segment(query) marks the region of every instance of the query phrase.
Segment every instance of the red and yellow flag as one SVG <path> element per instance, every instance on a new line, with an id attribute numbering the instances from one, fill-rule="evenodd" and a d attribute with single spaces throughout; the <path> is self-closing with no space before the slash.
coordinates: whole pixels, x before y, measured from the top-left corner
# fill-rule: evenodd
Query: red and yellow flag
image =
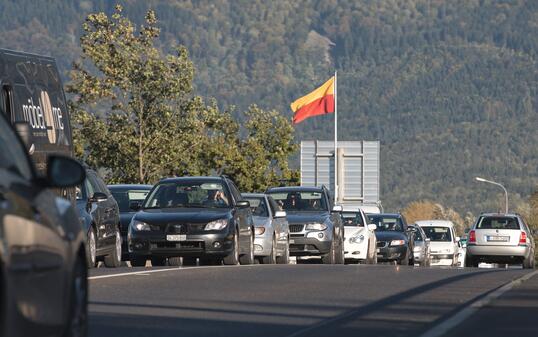
<path id="1" fill-rule="evenodd" d="M 302 97 L 291 103 L 291 108 L 294 113 L 293 124 L 297 124 L 306 119 L 313 116 L 330 113 L 334 113 L 335 109 L 334 94 L 334 83 L 335 77 L 333 76 L 321 86 L 305 96 Z"/>

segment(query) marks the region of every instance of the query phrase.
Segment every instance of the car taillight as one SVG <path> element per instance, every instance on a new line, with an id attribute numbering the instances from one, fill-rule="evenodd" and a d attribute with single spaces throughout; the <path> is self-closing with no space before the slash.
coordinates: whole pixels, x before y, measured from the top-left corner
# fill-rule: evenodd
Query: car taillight
<path id="1" fill-rule="evenodd" d="M 521 232 L 519 242 L 519 244 L 526 244 L 527 239 L 527 235 L 526 232 L 522 231 Z"/>
<path id="2" fill-rule="evenodd" d="M 476 243 L 476 234 L 474 230 L 471 230 L 469 233 L 469 238 L 468 242 L 471 243 Z"/>

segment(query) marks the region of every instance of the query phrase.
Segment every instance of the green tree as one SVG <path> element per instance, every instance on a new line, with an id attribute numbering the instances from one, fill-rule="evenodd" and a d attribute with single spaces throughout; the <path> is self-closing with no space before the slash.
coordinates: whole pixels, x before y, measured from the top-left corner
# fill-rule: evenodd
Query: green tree
<path id="1" fill-rule="evenodd" d="M 174 173 L 183 167 L 187 170 L 193 154 L 197 153 L 196 147 L 202 145 L 196 132 L 203 129 L 203 122 L 199 118 L 199 111 L 204 109 L 201 99 L 192 97 L 193 66 L 184 47 L 177 47 L 174 55 L 162 56 L 155 43 L 159 35 L 155 13 L 151 10 L 145 15 L 145 23 L 136 34 L 132 21 L 122 15 L 122 6 L 117 6 L 111 18 L 103 13 L 89 14 L 83 26 L 83 34 L 81 38 L 82 62 L 75 63 L 68 91 L 76 95 L 71 104 L 76 128 L 75 137 L 77 154 L 83 156 L 90 165 L 110 169 L 110 182 L 153 182 L 164 175 Z M 101 117 L 88 112 L 91 108 L 106 112 Z"/>

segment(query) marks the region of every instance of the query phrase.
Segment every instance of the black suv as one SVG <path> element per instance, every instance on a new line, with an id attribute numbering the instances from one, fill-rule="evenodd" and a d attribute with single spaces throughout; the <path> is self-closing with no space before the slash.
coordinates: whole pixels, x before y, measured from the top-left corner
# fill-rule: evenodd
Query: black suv
<path id="1" fill-rule="evenodd" d="M 87 168 L 85 181 L 77 188 L 77 208 L 79 212 L 80 221 L 87 234 L 88 260 L 88 264 L 90 268 L 97 266 L 97 263 L 102 259 L 106 267 L 118 267 L 121 265 L 122 249 L 122 241 L 120 229 L 120 220 L 118 204 L 103 181 L 94 170 Z"/>
<path id="2" fill-rule="evenodd" d="M 254 225 L 249 202 L 243 199 L 235 184 L 228 177 L 182 177 L 164 179 L 154 186 L 146 198 L 139 212 L 135 214 L 129 226 L 128 243 L 131 266 L 144 266 L 147 259 L 151 259 L 152 266 L 166 265 L 167 259 L 169 265 L 194 265 L 199 257 L 201 263 L 210 264 L 252 264 L 254 260 Z"/>
<path id="3" fill-rule="evenodd" d="M 414 233 L 416 230 L 412 226 L 408 226 L 405 218 L 402 214 L 396 213 L 386 213 L 382 214 L 367 214 L 368 222 L 377 226 L 375 231 L 377 242 L 377 255 L 378 261 L 395 261 L 401 265 L 414 265 Z"/>
<path id="4" fill-rule="evenodd" d="M 328 190 L 324 186 L 320 187 L 277 187 L 268 189 L 266 193 L 272 196 L 275 201 L 286 211 L 289 224 L 290 242 L 290 256 L 321 256 L 322 262 L 326 264 L 344 264 L 344 246 L 343 242 L 344 228 L 340 213 L 342 212 L 342 206 L 333 206 Z"/>

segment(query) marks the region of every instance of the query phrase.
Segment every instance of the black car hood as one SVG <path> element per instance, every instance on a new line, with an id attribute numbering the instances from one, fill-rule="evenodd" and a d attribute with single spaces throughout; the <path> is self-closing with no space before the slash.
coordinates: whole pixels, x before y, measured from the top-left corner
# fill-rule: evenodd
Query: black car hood
<path id="1" fill-rule="evenodd" d="M 142 221 L 151 224 L 159 225 L 160 224 L 167 224 L 172 222 L 181 223 L 207 223 L 218 219 L 231 218 L 231 209 L 203 208 L 171 208 L 169 209 L 150 209 L 142 210 L 135 214 L 135 220 Z"/>
<path id="2" fill-rule="evenodd" d="M 324 223 L 330 216 L 330 212 L 287 212 L 287 219 L 290 224 L 296 224 L 317 223 Z"/>
<path id="3" fill-rule="evenodd" d="M 383 241 L 400 240 L 404 240 L 407 242 L 408 238 L 407 236 L 404 232 L 392 231 L 376 231 L 375 234 L 378 241 Z"/>

